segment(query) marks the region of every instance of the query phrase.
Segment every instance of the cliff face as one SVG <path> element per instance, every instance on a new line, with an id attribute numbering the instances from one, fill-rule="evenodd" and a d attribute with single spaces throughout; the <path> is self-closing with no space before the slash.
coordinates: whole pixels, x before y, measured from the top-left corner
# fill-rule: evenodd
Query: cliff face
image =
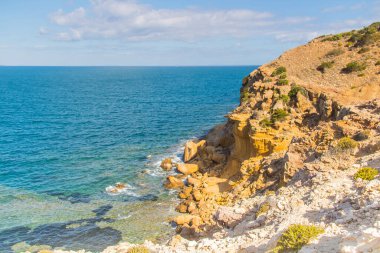
<path id="1" fill-rule="evenodd" d="M 315 170 L 322 170 L 328 167 L 332 169 L 343 169 L 359 155 L 368 154 L 380 149 L 380 64 L 378 58 L 380 54 L 380 24 L 376 23 L 364 29 L 343 34 L 320 37 L 303 46 L 290 50 L 271 63 L 263 65 L 244 79 L 241 91 L 241 105 L 227 116 L 227 123 L 213 129 L 204 140 L 187 142 L 185 149 L 185 166 L 195 168 L 187 180 L 179 195 L 183 200 L 176 209 L 180 212 L 192 214 L 175 219 L 183 235 L 200 234 L 216 222 L 213 215 L 219 206 L 233 203 L 240 199 L 252 196 L 261 192 L 278 189 L 286 184 L 300 169 Z M 347 140 L 353 146 L 348 148 L 342 147 Z"/>

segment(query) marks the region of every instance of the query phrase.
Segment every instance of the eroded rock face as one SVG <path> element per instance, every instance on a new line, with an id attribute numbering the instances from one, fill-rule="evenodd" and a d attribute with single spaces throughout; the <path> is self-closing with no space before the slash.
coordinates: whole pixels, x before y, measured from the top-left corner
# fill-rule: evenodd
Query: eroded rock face
<path id="1" fill-rule="evenodd" d="M 332 43 L 319 47 L 320 40 L 316 41 L 290 51 L 271 63 L 263 65 L 244 79 L 241 89 L 241 105 L 227 116 L 227 122 L 212 129 L 203 140 L 186 142 L 184 154 L 185 165 L 179 165 L 179 171 L 186 175 L 191 174 L 187 181 L 187 187 L 180 192 L 182 210 L 186 209 L 192 214 L 201 218 L 203 224 L 216 224 L 213 215 L 220 205 L 227 205 L 268 190 L 275 190 L 285 185 L 302 169 L 313 171 L 324 171 L 330 169 L 345 169 L 352 163 L 355 156 L 375 152 L 380 149 L 379 141 L 369 140 L 370 136 L 377 136 L 380 132 L 380 113 L 379 86 L 368 86 L 363 79 L 358 79 L 356 74 L 349 76 L 338 71 L 321 74 L 317 69 L 316 63 L 321 61 L 336 45 Z M 339 155 L 336 146 L 342 137 L 354 138 L 358 143 L 357 147 Z M 359 85 L 360 89 L 373 92 L 367 97 L 362 93 L 355 97 L 350 81 Z M 346 52 L 350 60 L 360 56 L 352 48 Z M 310 58 L 310 62 L 300 64 L 298 55 Z M 371 64 L 371 78 L 375 81 L 379 80 Z M 347 64 L 341 57 L 336 59 L 336 64 Z M 282 74 L 275 74 L 282 66 Z M 302 64 L 309 65 L 306 70 Z"/>

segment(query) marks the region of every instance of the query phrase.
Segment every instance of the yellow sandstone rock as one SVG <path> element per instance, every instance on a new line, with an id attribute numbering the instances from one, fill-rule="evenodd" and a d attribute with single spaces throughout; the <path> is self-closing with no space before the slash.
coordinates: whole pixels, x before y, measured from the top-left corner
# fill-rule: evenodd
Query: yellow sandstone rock
<path id="1" fill-rule="evenodd" d="M 178 171 L 179 171 L 184 174 L 187 175 L 192 174 L 198 171 L 199 170 L 199 166 L 196 164 L 178 164 L 177 167 Z"/>

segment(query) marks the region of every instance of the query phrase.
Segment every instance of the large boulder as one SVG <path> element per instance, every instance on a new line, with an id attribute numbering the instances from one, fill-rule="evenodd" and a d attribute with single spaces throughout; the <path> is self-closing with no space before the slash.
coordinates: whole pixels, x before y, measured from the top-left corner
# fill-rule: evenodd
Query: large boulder
<path id="1" fill-rule="evenodd" d="M 180 179 L 174 176 L 168 176 L 167 178 L 167 182 L 165 183 L 165 187 L 169 189 L 177 188 L 181 188 L 184 187 L 184 182 Z"/>
<path id="2" fill-rule="evenodd" d="M 199 166 L 196 164 L 178 164 L 177 167 L 178 171 L 186 175 L 192 174 L 198 171 L 199 170 Z"/>
<path id="3" fill-rule="evenodd" d="M 196 157 L 199 148 L 203 148 L 204 147 L 206 142 L 205 140 L 202 140 L 197 143 L 193 142 L 194 141 L 189 141 L 185 144 L 184 155 L 183 160 L 184 158 L 184 162 L 187 162 Z"/>

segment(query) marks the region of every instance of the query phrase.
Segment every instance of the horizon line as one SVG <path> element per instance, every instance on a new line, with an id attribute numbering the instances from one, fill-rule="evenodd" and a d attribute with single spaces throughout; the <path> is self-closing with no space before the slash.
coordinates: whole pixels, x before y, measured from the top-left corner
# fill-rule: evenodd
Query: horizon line
<path id="1" fill-rule="evenodd" d="M 0 67 L 235 67 L 254 66 L 260 66 L 263 64 L 240 64 L 238 65 L 0 65 Z"/>

